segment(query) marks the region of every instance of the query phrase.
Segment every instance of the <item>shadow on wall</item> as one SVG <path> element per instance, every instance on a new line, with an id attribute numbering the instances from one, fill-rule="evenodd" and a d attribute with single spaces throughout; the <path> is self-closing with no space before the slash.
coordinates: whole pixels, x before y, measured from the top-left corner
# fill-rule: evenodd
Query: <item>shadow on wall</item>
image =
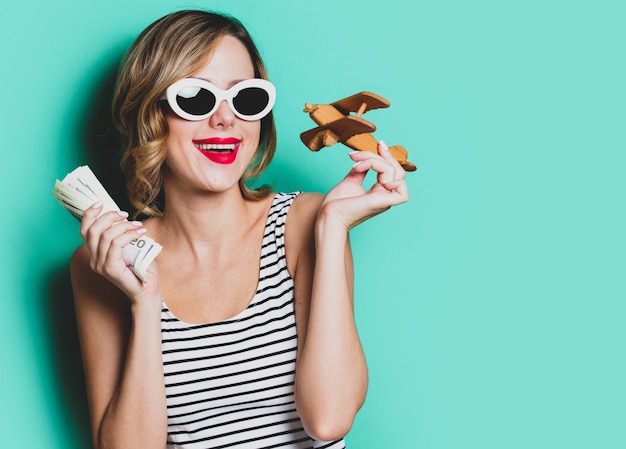
<path id="1" fill-rule="evenodd" d="M 69 259 L 48 275 L 46 285 L 46 299 L 42 316 L 47 317 L 48 343 L 51 358 L 54 362 L 56 380 L 60 409 L 64 411 L 65 416 L 59 417 L 61 422 L 67 422 L 67 438 L 73 442 L 72 446 L 80 449 L 92 447 L 90 423 L 84 375 L 77 328 L 69 270 Z M 86 151 L 78 157 L 89 165 L 116 202 L 124 210 L 131 210 L 126 195 L 125 181 L 119 165 L 121 141 L 112 121 L 110 110 L 117 71 L 122 55 L 118 54 L 95 81 L 93 98 L 87 101 L 86 110 L 82 112 L 83 120 L 76 132 Z"/>
<path id="2" fill-rule="evenodd" d="M 54 362 L 58 396 L 61 407 L 65 412 L 65 416 L 60 420 L 67 422 L 68 435 L 75 444 L 71 447 L 82 448 L 92 447 L 89 414 L 83 369 L 77 330 L 69 272 L 69 268 L 65 267 L 58 270 L 50 276 L 48 284 L 48 296 L 44 316 L 48 317 L 49 343 L 51 354 L 51 358 Z"/>
<path id="3" fill-rule="evenodd" d="M 111 107 L 117 73 L 123 54 L 120 54 L 112 60 L 92 91 L 95 93 L 84 114 L 85 119 L 82 129 L 78 131 L 82 136 L 82 142 L 85 149 L 85 158 L 88 164 L 106 189 L 121 209 L 131 211 L 131 207 L 126 194 L 126 182 L 119 164 L 122 152 L 120 136 L 113 123 L 111 112 Z"/>

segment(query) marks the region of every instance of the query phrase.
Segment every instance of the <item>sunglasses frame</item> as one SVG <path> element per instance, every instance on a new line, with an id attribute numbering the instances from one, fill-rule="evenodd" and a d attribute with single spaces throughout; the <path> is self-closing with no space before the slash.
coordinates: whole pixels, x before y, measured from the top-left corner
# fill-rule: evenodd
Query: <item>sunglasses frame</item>
<path id="1" fill-rule="evenodd" d="M 184 78 L 175 82 L 167 88 L 165 93 L 160 100 L 166 100 L 173 112 L 183 119 L 194 121 L 204 120 L 214 114 L 222 102 L 226 100 L 232 112 L 239 118 L 248 121 L 258 120 L 268 115 L 275 103 L 276 97 L 276 92 L 275 87 L 270 81 L 259 78 L 246 79 L 237 83 L 228 89 L 224 90 L 203 79 L 197 78 Z M 183 110 L 177 103 L 176 98 L 181 89 L 188 87 L 196 87 L 205 89 L 212 93 L 216 99 L 214 107 L 207 113 L 200 115 L 191 114 Z M 240 91 L 249 87 L 262 88 L 268 95 L 268 103 L 262 111 L 253 115 L 246 115 L 242 114 L 234 108 L 233 100 Z"/>

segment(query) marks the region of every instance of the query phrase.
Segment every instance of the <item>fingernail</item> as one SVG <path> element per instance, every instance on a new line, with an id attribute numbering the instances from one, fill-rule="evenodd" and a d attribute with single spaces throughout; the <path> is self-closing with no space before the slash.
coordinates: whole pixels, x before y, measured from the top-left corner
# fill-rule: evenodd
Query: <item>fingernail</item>
<path id="1" fill-rule="evenodd" d="M 117 211 L 118 215 L 125 218 L 129 216 L 128 212 L 124 211 Z"/>
<path id="2" fill-rule="evenodd" d="M 389 149 L 386 143 L 382 140 L 380 140 L 379 143 L 383 149 L 385 151 L 389 151 Z"/>
<path id="3" fill-rule="evenodd" d="M 140 229 L 136 229 L 135 233 L 136 232 L 140 234 L 143 234 L 147 232 L 147 229 L 143 228 L 138 228 Z"/>
<path id="4" fill-rule="evenodd" d="M 355 163 L 352 165 L 353 168 L 362 163 L 364 161 L 359 161 Z"/>
<path id="5" fill-rule="evenodd" d="M 91 207 L 95 209 L 102 207 L 104 201 L 100 200 L 93 203 Z"/>
<path id="6" fill-rule="evenodd" d="M 144 224 L 140 221 L 132 221 L 131 224 L 133 224 L 133 225 L 141 227 Z"/>

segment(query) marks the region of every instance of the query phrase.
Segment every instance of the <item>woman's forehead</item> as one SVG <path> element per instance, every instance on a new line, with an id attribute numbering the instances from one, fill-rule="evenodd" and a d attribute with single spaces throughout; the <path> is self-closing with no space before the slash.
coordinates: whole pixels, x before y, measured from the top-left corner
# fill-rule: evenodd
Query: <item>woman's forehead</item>
<path id="1" fill-rule="evenodd" d="M 195 78 L 203 79 L 210 82 L 223 89 L 230 87 L 240 81 L 247 79 L 254 78 L 255 70 L 252 60 L 247 49 L 237 38 L 228 35 L 221 38 L 216 44 L 212 51 L 208 56 L 207 61 L 203 67 L 192 75 Z"/>

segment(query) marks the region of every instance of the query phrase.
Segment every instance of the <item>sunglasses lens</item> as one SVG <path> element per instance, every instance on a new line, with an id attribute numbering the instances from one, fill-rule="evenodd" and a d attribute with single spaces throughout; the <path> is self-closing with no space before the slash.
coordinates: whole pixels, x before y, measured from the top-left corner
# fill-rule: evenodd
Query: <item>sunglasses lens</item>
<path id="1" fill-rule="evenodd" d="M 208 90 L 200 87 L 191 86 L 183 88 L 176 94 L 176 102 L 181 109 L 189 114 L 196 116 L 200 116 L 212 111 L 216 103 L 216 99 L 214 94 Z"/>
<path id="2" fill-rule="evenodd" d="M 260 87 L 249 87 L 241 90 L 233 99 L 233 105 L 240 114 L 247 116 L 253 116 L 263 111 L 267 106 L 270 100 L 268 92 Z"/>

